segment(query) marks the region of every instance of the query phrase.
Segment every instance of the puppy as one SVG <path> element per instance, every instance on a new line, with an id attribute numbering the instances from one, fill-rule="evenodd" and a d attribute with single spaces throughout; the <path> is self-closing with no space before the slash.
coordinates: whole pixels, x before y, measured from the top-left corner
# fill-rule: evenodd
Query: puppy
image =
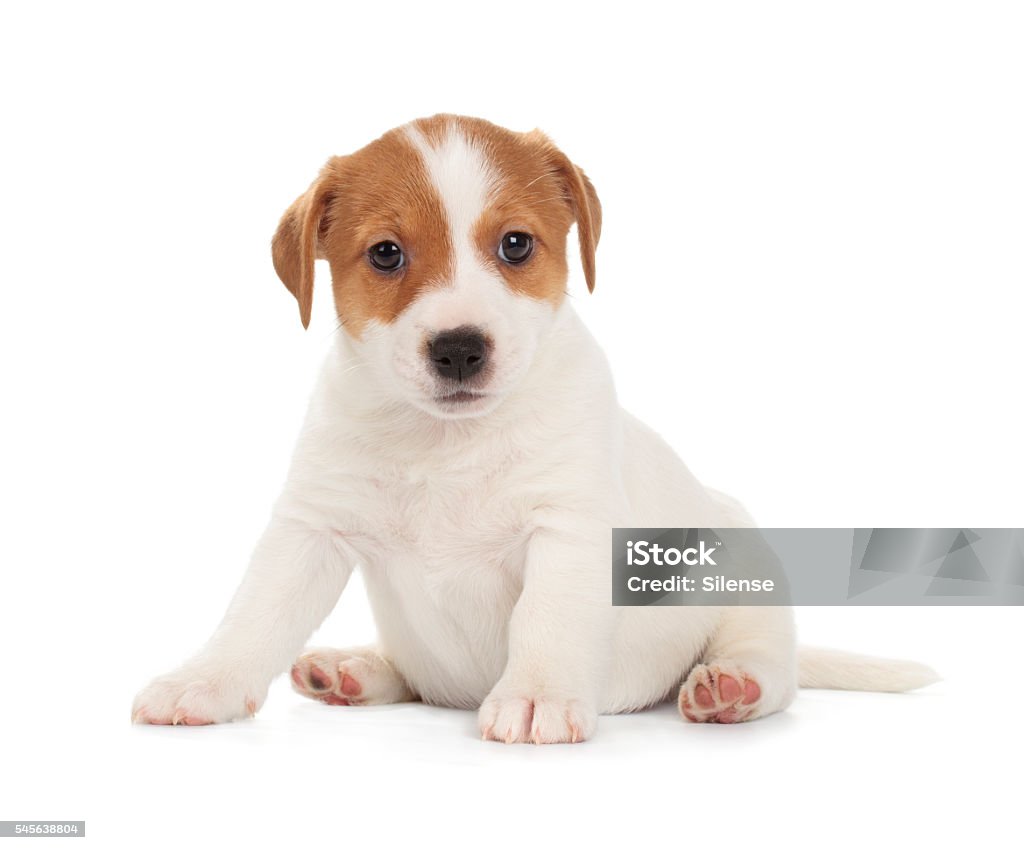
<path id="1" fill-rule="evenodd" d="M 610 528 L 615 527 L 727 527 L 753 524 L 738 503 L 701 485 L 658 435 L 619 407 L 605 357 L 566 299 L 568 231 L 575 222 L 586 285 L 593 291 L 602 208 L 589 178 L 540 132 L 515 133 L 478 119 L 441 114 L 394 129 L 354 154 L 330 159 L 310 187 L 286 210 L 272 243 L 274 269 L 297 300 L 304 327 L 310 319 L 316 258 L 328 261 L 340 330 L 320 377 L 283 492 L 226 616 L 204 648 L 177 670 L 156 679 L 135 698 L 133 720 L 144 723 L 196 725 L 229 721 L 256 713 L 274 676 L 288 669 L 298 693 L 334 705 L 369 705 L 411 700 L 478 711 L 483 738 L 504 742 L 578 742 L 593 735 L 599 714 L 634 711 L 674 697 L 688 721 L 729 723 L 750 720 L 784 709 L 801 686 L 903 691 L 929 683 L 935 674 L 921 665 L 796 649 L 791 610 L 779 607 L 611 607 Z M 333 607 L 355 566 L 361 566 L 379 632 L 378 645 L 341 650 L 301 648 Z"/>

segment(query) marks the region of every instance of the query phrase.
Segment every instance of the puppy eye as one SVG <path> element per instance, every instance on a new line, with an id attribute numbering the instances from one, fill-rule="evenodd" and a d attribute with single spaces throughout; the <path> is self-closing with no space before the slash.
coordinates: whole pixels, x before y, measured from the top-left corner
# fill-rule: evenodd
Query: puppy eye
<path id="1" fill-rule="evenodd" d="M 368 251 L 369 260 L 374 267 L 382 271 L 395 271 L 404 264 L 404 255 L 400 246 L 393 241 L 382 241 L 372 246 Z"/>
<path id="2" fill-rule="evenodd" d="M 520 232 L 509 232 L 502 237 L 498 252 L 499 257 L 504 261 L 511 264 L 518 264 L 523 262 L 531 255 L 533 248 L 533 238 L 528 234 Z"/>

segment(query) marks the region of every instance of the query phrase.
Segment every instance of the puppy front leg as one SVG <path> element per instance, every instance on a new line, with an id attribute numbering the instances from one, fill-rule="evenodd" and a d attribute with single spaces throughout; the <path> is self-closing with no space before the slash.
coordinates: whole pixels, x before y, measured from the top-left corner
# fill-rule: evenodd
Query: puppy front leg
<path id="1" fill-rule="evenodd" d="M 331 531 L 313 529 L 295 521 L 275 516 L 258 544 L 247 571 L 219 627 L 201 651 L 175 671 L 155 679 L 135 697 L 132 713 L 133 722 L 197 725 L 229 721 L 254 714 L 264 700 L 272 677 L 287 669 L 312 633 L 334 606 L 352 572 L 352 560 L 343 541 Z"/>
<path id="2" fill-rule="evenodd" d="M 505 671 L 480 708 L 479 721 L 483 738 L 504 742 L 558 743 L 583 741 L 593 734 L 597 720 L 597 698 L 606 670 L 611 639 L 610 568 L 605 570 L 607 528 L 601 527 L 582 535 L 546 529 L 533 533 L 527 552 L 523 590 L 513 612 L 509 628 L 509 655 Z"/>

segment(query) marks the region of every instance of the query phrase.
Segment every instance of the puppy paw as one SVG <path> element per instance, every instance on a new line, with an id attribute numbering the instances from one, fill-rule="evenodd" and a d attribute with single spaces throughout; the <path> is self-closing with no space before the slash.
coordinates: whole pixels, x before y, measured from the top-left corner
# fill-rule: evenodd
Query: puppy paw
<path id="1" fill-rule="evenodd" d="M 387 704 L 410 700 L 412 695 L 400 675 L 382 656 L 372 652 L 351 652 L 333 649 L 314 649 L 303 654 L 292 667 L 291 678 L 293 689 L 301 695 L 330 705 L 357 706 Z"/>
<path id="2" fill-rule="evenodd" d="M 678 701 L 679 709 L 685 718 L 694 722 L 734 723 L 755 719 L 760 715 L 761 687 L 755 679 L 736 665 L 725 662 L 717 662 L 709 665 L 698 665 L 691 672 L 681 688 Z"/>
<path id="3" fill-rule="evenodd" d="M 204 725 L 226 722 L 254 715 L 266 697 L 266 687 L 258 688 L 243 682 L 235 675 L 186 666 L 175 672 L 156 678 L 136 696 L 132 708 L 132 722 L 159 725 Z"/>
<path id="4" fill-rule="evenodd" d="M 597 713 L 594 707 L 583 700 L 537 695 L 528 696 L 502 695 L 492 692 L 480 707 L 479 724 L 483 739 L 507 743 L 530 743 L 541 744 L 582 742 L 592 736 L 597 724 Z"/>

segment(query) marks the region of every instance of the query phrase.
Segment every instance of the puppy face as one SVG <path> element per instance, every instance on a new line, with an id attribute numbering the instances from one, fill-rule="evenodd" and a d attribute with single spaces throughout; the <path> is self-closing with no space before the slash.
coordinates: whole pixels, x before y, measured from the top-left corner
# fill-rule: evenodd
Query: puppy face
<path id="1" fill-rule="evenodd" d="M 350 156 L 331 158 L 313 185 L 285 212 L 273 242 L 275 269 L 299 302 L 303 325 L 308 325 L 312 296 L 314 258 L 325 258 L 330 265 L 335 303 L 343 331 L 351 338 L 355 351 L 388 394 L 445 419 L 480 415 L 494 409 L 526 371 L 566 292 L 566 235 L 575 220 L 588 288 L 594 285 L 594 254 L 600 231 L 600 204 L 589 180 L 542 133 L 515 133 L 477 119 L 442 114 L 397 128 Z"/>

